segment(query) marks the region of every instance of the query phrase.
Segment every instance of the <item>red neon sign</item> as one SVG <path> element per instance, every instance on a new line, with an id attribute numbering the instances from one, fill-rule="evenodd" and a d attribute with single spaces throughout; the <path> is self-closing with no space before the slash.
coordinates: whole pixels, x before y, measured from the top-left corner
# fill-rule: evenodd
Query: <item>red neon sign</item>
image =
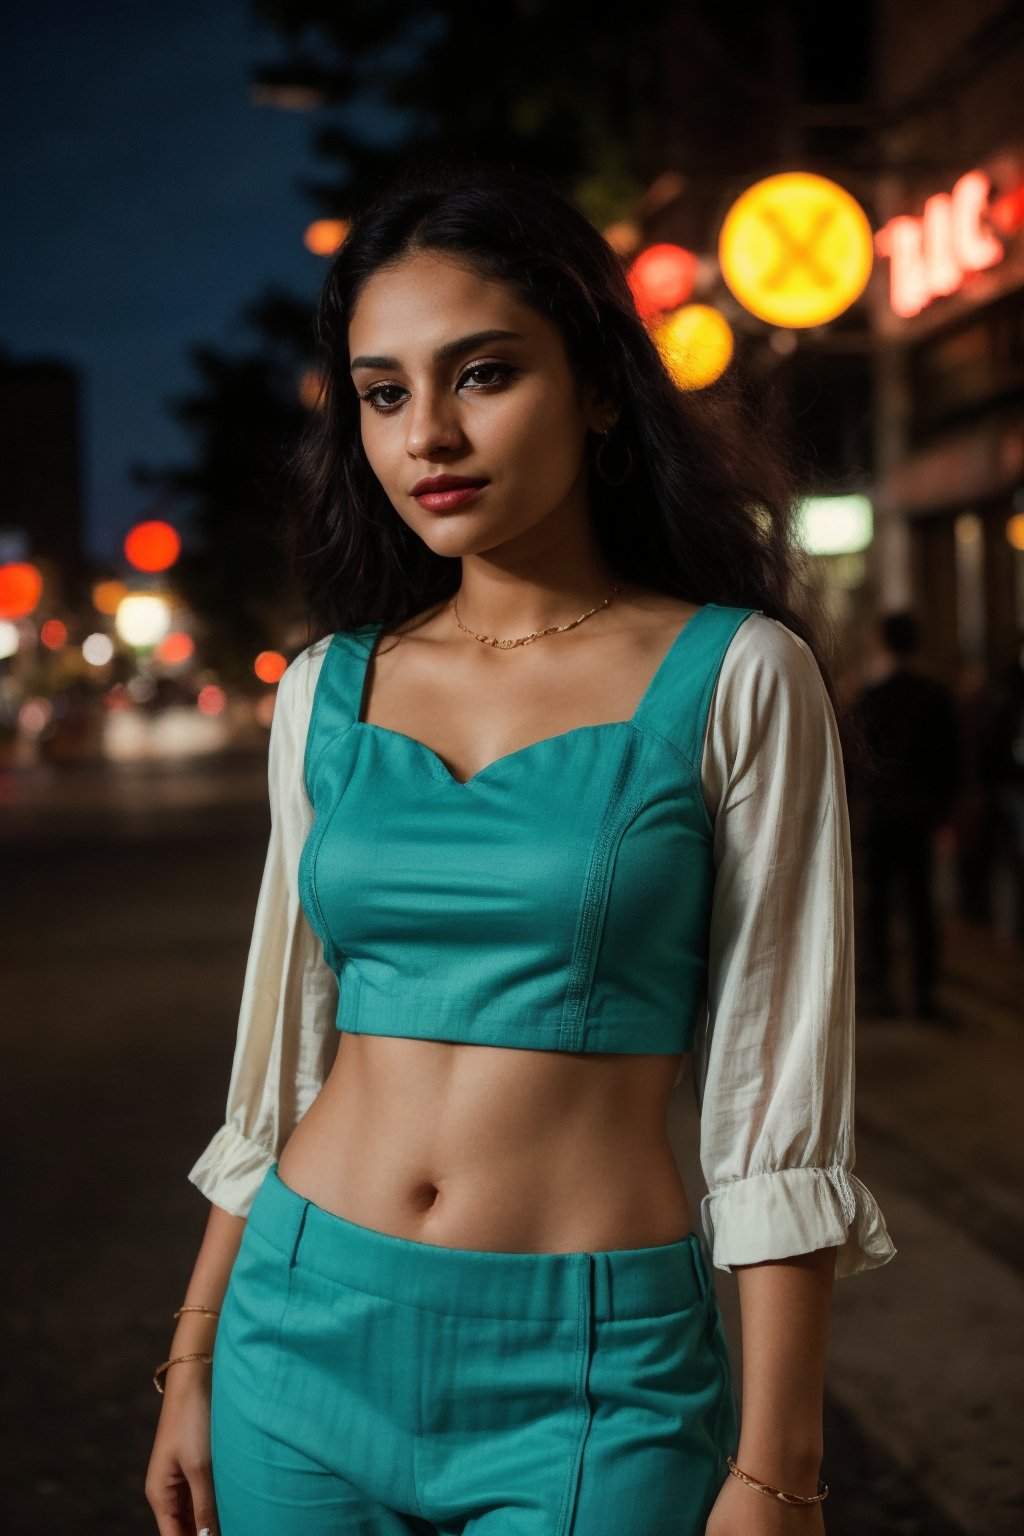
<path id="1" fill-rule="evenodd" d="M 991 182 L 983 172 L 974 170 L 959 178 L 951 193 L 939 193 L 926 200 L 921 217 L 899 216 L 892 219 L 875 235 L 876 251 L 890 260 L 890 300 L 893 311 L 902 318 L 915 315 L 936 298 L 959 290 L 968 274 L 991 267 L 1004 258 L 1004 246 L 991 228 L 988 202 Z"/>

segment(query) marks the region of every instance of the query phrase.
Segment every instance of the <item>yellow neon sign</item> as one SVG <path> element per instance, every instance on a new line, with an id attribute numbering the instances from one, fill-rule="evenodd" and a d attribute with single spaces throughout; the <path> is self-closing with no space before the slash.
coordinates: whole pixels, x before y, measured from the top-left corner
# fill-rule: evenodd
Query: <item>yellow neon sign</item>
<path id="1" fill-rule="evenodd" d="M 845 311 L 862 293 L 870 275 L 873 258 L 873 237 L 868 218 L 854 198 L 836 183 L 808 172 L 790 172 L 769 177 L 748 188 L 728 210 L 719 236 L 719 259 L 723 277 L 731 292 L 750 313 L 777 327 L 798 328 L 823 324 Z"/>

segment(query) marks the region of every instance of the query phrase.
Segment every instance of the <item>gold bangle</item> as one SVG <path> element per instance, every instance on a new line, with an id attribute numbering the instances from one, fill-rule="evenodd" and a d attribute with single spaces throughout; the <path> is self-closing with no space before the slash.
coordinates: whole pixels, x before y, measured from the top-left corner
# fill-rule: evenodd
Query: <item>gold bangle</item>
<path id="1" fill-rule="evenodd" d="M 216 1309 L 212 1309 L 202 1305 L 183 1305 L 172 1314 L 175 1319 L 179 1318 L 184 1312 L 199 1312 L 211 1315 L 218 1316 L 220 1312 Z"/>
<path id="2" fill-rule="evenodd" d="M 729 1471 L 750 1486 L 777 1498 L 782 1502 L 795 1505 L 806 1505 L 816 1502 L 822 1502 L 828 1495 L 828 1485 L 818 1478 L 818 1490 L 815 1495 L 807 1496 L 786 1492 L 753 1478 L 741 1470 L 731 1456 L 727 1456 Z"/>
<path id="3" fill-rule="evenodd" d="M 159 1393 L 164 1394 L 164 1388 L 159 1379 L 160 1373 L 165 1373 L 170 1364 L 183 1361 L 200 1360 L 208 1364 L 212 1363 L 213 1355 L 208 1353 L 194 1352 L 172 1357 L 158 1365 L 153 1377 L 154 1386 Z"/>

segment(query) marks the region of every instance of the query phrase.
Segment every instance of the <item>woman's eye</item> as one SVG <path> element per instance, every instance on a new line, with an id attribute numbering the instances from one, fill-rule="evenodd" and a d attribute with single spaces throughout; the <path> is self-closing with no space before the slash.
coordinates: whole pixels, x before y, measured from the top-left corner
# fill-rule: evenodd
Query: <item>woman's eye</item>
<path id="1" fill-rule="evenodd" d="M 476 387 L 486 387 L 490 383 L 504 381 L 511 377 L 516 370 L 510 365 L 497 363 L 488 363 L 470 366 L 462 377 L 467 378 L 471 375 L 485 374 L 491 376 L 490 380 L 485 379 Z"/>
<path id="2" fill-rule="evenodd" d="M 386 413 L 394 409 L 398 401 L 388 401 L 380 402 L 378 398 L 383 392 L 392 391 L 400 391 L 400 386 L 384 384 L 380 384 L 372 387 L 360 395 L 360 398 L 370 404 L 372 408 L 382 413 Z"/>

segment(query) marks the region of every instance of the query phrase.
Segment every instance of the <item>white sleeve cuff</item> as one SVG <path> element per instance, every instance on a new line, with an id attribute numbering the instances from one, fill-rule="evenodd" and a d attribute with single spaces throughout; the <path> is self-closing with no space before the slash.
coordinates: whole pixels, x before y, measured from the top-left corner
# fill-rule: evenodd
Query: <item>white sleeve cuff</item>
<path id="1" fill-rule="evenodd" d="M 275 1154 L 244 1136 L 232 1123 L 225 1123 L 216 1133 L 187 1175 L 188 1179 L 212 1202 L 235 1216 L 247 1217 L 257 1191 L 267 1171 L 275 1159 Z"/>
<path id="2" fill-rule="evenodd" d="M 885 1264 L 897 1252 L 876 1201 L 864 1184 L 838 1163 L 825 1167 L 799 1167 L 770 1171 L 728 1183 L 703 1198 L 700 1209 L 701 1222 L 715 1266 L 731 1273 L 732 1266 L 785 1258 L 834 1246 L 838 1248 L 834 1276 L 840 1278 Z"/>

